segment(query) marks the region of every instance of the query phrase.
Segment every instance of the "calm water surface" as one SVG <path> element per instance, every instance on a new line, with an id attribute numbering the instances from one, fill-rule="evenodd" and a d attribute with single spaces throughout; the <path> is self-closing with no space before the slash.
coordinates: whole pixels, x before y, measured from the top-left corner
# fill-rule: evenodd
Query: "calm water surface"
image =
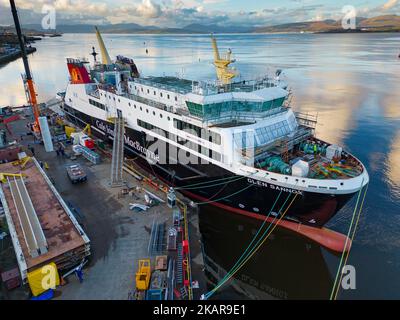
<path id="1" fill-rule="evenodd" d="M 400 61 L 397 57 L 400 51 L 400 34 L 342 35 L 306 35 L 223 35 L 218 37 L 220 49 L 231 47 L 237 60 L 236 67 L 244 78 L 281 68 L 293 92 L 292 106 L 297 111 L 318 113 L 319 119 L 317 133 L 320 138 L 343 145 L 357 156 L 368 168 L 371 181 L 355 242 L 348 263 L 356 267 L 357 290 L 340 291 L 339 299 L 381 298 L 400 298 Z M 214 297 L 219 298 L 282 299 L 305 298 L 329 298 L 339 258 L 317 245 L 283 230 L 273 232 L 273 236 L 236 276 L 236 280 L 221 288 Z M 177 75 L 195 79 L 211 79 L 215 77 L 212 62 L 212 52 L 208 36 L 194 35 L 185 36 L 153 35 L 103 35 L 111 56 L 121 54 L 133 57 L 143 75 Z M 208 207 L 201 210 L 200 221 L 209 278 L 214 281 L 233 265 L 246 247 L 257 230 L 259 222 Z M 93 34 L 68 34 L 60 38 L 45 39 L 35 44 L 39 51 L 29 58 L 41 101 L 52 98 L 56 92 L 64 90 L 68 77 L 65 59 L 69 57 L 88 57 L 92 46 L 97 44 Z M 20 60 L 0 68 L 0 105 L 14 105 L 26 103 L 20 76 L 24 69 Z M 355 201 L 351 201 L 327 226 L 343 233 L 347 232 Z"/>

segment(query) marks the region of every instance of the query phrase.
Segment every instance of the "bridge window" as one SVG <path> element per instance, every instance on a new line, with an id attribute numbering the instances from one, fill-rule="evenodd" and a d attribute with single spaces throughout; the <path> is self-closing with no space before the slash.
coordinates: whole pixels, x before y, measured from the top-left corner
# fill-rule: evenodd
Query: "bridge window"
<path id="1" fill-rule="evenodd" d="M 89 99 L 89 103 L 94 106 L 98 108 L 103 110 L 107 110 L 106 106 L 103 104 L 98 102 L 91 99 Z"/>

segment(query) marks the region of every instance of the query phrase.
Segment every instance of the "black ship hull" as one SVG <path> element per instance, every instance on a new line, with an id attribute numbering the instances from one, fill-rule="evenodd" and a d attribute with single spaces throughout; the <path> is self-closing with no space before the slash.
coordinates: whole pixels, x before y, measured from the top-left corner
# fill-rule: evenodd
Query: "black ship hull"
<path id="1" fill-rule="evenodd" d="M 126 154 L 135 158 L 135 162 L 152 175 L 156 176 L 168 184 L 177 188 L 196 203 L 203 204 L 210 204 L 237 213 L 263 220 L 271 211 L 271 217 L 278 216 L 285 212 L 284 219 L 316 227 L 322 227 L 352 198 L 354 194 L 335 195 L 297 190 L 259 181 L 250 177 L 239 176 L 225 169 L 213 164 L 177 164 L 154 162 L 150 164 L 145 155 L 148 145 L 146 133 L 126 127 L 125 134 L 125 144 Z M 107 142 L 111 142 L 113 134 L 113 124 L 103 120 L 95 118 L 64 105 L 64 110 L 67 118 L 81 128 L 89 124 L 93 127 L 92 133 Z M 170 150 L 177 147 L 166 146 L 166 159 L 168 159 Z"/>

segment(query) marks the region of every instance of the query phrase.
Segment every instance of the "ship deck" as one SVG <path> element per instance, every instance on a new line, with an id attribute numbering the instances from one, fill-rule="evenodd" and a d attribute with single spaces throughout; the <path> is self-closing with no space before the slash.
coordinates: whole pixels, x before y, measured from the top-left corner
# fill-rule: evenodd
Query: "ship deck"
<path id="1" fill-rule="evenodd" d="M 358 176 L 363 173 L 363 166 L 354 156 L 344 151 L 342 157 L 332 160 L 318 152 L 312 153 L 301 150 L 299 146 L 300 144 L 295 145 L 291 150 L 286 149 L 284 144 L 279 145 L 270 149 L 268 153 L 269 156 L 279 156 L 287 165 L 291 165 L 300 160 L 307 162 L 309 166 L 309 172 L 306 178 L 319 179 L 350 179 Z M 318 145 L 328 144 L 314 137 L 307 140 Z M 255 167 L 267 171 L 275 171 L 260 165 L 261 161 L 255 162 Z"/>
<path id="2" fill-rule="evenodd" d="M 178 77 L 166 76 L 161 77 L 159 76 L 148 76 L 145 78 L 141 78 L 135 79 L 135 82 L 142 84 L 164 89 L 175 92 L 186 94 L 192 92 L 192 88 L 193 82 L 192 80 L 177 78 Z"/>

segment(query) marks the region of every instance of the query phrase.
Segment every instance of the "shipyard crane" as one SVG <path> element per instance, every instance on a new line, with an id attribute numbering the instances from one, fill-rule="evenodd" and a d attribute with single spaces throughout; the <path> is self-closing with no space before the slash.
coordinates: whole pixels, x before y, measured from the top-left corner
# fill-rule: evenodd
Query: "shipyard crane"
<path id="1" fill-rule="evenodd" d="M 16 7 L 14 0 L 10 0 L 10 4 L 14 22 L 16 30 L 21 51 L 25 71 L 24 84 L 29 104 L 31 105 L 34 117 L 35 122 L 33 128 L 36 134 L 40 132 L 39 119 L 39 109 L 36 96 L 37 96 L 29 65 L 28 59 L 26 51 L 25 42 L 22 33 L 18 15 Z"/>
<path id="2" fill-rule="evenodd" d="M 95 27 L 96 35 L 99 45 L 101 53 L 102 63 L 102 64 L 107 65 L 111 65 L 112 63 L 112 61 L 105 46 L 104 42 L 100 33 L 100 32 L 96 25 Z"/>
<path id="3" fill-rule="evenodd" d="M 218 79 L 219 80 L 225 85 L 226 85 L 230 84 L 232 79 L 238 76 L 238 71 L 234 69 L 229 67 L 230 64 L 235 62 L 237 60 L 231 59 L 231 56 L 232 52 L 229 48 L 225 56 L 221 57 L 219 51 L 215 37 L 211 34 L 212 48 L 213 46 L 214 56 L 214 66 L 215 66 Z"/>

